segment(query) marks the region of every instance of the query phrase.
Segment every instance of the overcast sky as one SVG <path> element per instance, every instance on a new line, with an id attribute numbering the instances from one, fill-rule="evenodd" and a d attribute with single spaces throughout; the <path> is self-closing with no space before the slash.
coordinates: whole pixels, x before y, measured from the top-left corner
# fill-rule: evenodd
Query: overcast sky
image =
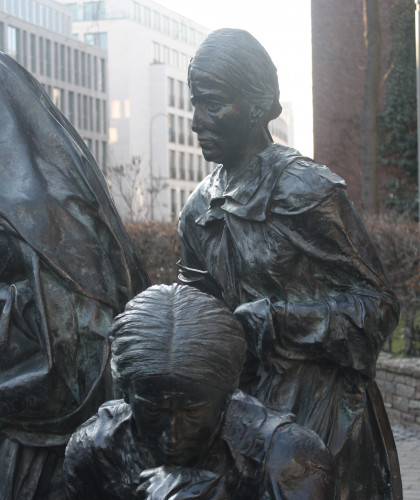
<path id="1" fill-rule="evenodd" d="M 312 127 L 312 85 L 311 50 L 310 0 L 154 0 L 159 3 L 207 27 L 212 30 L 224 27 L 240 28 L 251 32 L 264 46 L 269 53 L 278 69 L 281 101 L 291 101 L 294 110 L 295 132 L 295 147 L 305 155 L 312 156 L 313 152 Z"/>

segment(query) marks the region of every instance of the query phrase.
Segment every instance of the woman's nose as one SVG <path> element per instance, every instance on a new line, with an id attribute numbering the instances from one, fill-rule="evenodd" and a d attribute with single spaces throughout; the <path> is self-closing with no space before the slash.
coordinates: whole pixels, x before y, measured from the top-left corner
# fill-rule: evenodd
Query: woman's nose
<path id="1" fill-rule="evenodd" d="M 191 128 L 193 132 L 198 133 L 199 131 L 203 126 L 203 118 L 202 113 L 199 107 L 200 106 L 195 106 L 194 108 Z"/>

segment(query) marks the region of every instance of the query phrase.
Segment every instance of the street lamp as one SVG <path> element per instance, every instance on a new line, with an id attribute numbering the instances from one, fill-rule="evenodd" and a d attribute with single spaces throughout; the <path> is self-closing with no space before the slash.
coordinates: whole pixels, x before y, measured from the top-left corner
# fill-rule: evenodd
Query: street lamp
<path id="1" fill-rule="evenodd" d="M 153 152 L 152 129 L 153 123 L 157 117 L 167 117 L 166 113 L 157 113 L 150 118 L 149 125 L 149 144 L 150 150 L 149 157 L 150 189 L 150 194 L 149 192 L 150 200 L 150 211 L 151 219 L 154 220 L 154 213 L 153 190 Z"/>

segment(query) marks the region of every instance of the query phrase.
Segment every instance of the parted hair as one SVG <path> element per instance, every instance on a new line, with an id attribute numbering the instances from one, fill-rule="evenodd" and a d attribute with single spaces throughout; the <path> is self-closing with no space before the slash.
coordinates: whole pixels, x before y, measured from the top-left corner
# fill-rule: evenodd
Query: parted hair
<path id="1" fill-rule="evenodd" d="M 245 358 L 246 346 L 242 327 L 231 312 L 218 300 L 189 286 L 175 284 L 152 286 L 128 302 L 124 312 L 116 317 L 111 327 L 110 334 L 112 355 L 111 360 L 112 376 L 117 389 L 124 395 L 128 384 L 133 378 L 165 375 L 179 375 L 219 388 L 228 393 L 233 391 L 238 385 L 240 375 Z"/>

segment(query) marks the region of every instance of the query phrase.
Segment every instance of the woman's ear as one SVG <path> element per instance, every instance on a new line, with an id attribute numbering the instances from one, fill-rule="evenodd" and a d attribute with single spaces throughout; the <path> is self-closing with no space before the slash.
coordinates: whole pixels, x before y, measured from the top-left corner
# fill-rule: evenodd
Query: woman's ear
<path id="1" fill-rule="evenodd" d="M 252 104 L 250 108 L 250 123 L 251 127 L 254 127 L 261 123 L 261 119 L 264 114 L 264 111 L 259 107 L 254 104 Z"/>

